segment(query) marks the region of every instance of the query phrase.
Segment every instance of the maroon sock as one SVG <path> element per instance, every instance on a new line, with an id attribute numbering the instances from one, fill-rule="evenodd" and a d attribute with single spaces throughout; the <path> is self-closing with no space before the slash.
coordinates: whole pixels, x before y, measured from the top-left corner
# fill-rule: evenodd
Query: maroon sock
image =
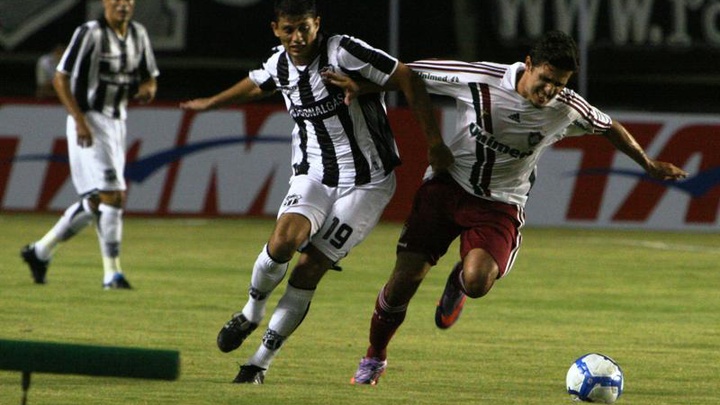
<path id="1" fill-rule="evenodd" d="M 370 344 L 365 357 L 373 357 L 384 361 L 387 357 L 387 347 L 394 334 L 403 322 L 405 318 L 407 310 L 407 304 L 396 307 L 390 307 L 385 301 L 384 295 L 385 287 L 380 292 L 376 301 L 375 308 L 371 321 L 370 336 Z"/>

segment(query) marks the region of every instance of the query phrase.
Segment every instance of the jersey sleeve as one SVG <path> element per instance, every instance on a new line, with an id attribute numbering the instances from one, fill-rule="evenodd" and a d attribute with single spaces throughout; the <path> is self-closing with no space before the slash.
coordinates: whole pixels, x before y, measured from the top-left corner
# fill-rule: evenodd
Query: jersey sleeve
<path id="1" fill-rule="evenodd" d="M 279 47 L 272 48 L 272 54 L 259 68 L 251 70 L 248 75 L 248 78 L 264 91 L 269 92 L 275 91 L 278 88 L 269 69 L 273 66 L 277 66 L 277 59 L 281 53 Z"/>
<path id="2" fill-rule="evenodd" d="M 565 104 L 569 107 L 569 111 L 573 120 L 566 133 L 567 136 L 578 136 L 586 134 L 599 134 L 604 133 L 610 129 L 612 122 L 612 118 L 607 114 L 587 102 L 583 97 L 571 90 L 566 88 L 558 96 L 558 101 Z"/>
<path id="3" fill-rule="evenodd" d="M 469 82 L 467 75 L 470 72 L 464 72 L 463 66 L 470 70 L 471 65 L 464 62 L 441 60 L 421 60 L 406 64 L 422 78 L 426 86 L 428 92 L 432 94 L 446 96 L 455 98 L 466 89 Z"/>
<path id="4" fill-rule="evenodd" d="M 76 62 L 83 55 L 88 52 L 92 47 L 87 44 L 91 36 L 91 31 L 88 24 L 83 24 L 74 31 L 72 38 L 58 64 L 56 70 L 69 75 L 71 73 Z"/>
<path id="5" fill-rule="evenodd" d="M 154 53 L 149 36 L 145 28 L 141 26 L 143 47 L 143 53 L 140 65 L 141 80 L 146 80 L 150 78 L 154 78 L 159 76 L 160 72 L 158 68 Z"/>
<path id="6" fill-rule="evenodd" d="M 340 68 L 347 72 L 354 72 L 359 74 L 366 79 L 381 86 L 387 82 L 398 66 L 399 61 L 382 50 L 373 47 L 361 40 L 353 37 L 342 35 L 339 40 L 338 47 L 337 61 Z"/>

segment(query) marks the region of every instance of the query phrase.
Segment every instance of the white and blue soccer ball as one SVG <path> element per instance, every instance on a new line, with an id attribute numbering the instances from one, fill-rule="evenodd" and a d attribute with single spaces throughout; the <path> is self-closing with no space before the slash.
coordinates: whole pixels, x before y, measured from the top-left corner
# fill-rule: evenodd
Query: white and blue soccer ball
<path id="1" fill-rule="evenodd" d="M 621 396 L 624 386 L 624 374 L 619 364 L 609 357 L 598 353 L 590 353 L 582 356 L 576 360 L 570 367 L 567 373 L 566 380 L 567 391 L 575 401 L 602 403 L 612 404 Z"/>

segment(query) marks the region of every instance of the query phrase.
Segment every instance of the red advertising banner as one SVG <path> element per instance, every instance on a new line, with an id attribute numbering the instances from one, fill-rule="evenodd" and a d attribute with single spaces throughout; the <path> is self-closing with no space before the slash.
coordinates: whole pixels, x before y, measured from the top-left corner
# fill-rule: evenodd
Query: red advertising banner
<path id="1" fill-rule="evenodd" d="M 273 216 L 286 193 L 290 171 L 290 133 L 293 123 L 281 105 L 253 105 L 198 114 L 181 110 L 172 104 L 131 108 L 128 120 L 128 146 L 126 176 L 128 187 L 127 213 L 131 215 L 184 216 Z M 626 227 L 656 229 L 716 229 L 720 202 L 720 115 L 646 114 L 619 112 L 611 114 L 626 125 L 651 156 L 677 164 L 691 173 L 689 179 L 675 183 L 658 182 L 647 178 L 641 168 L 617 151 L 603 137 L 591 135 L 563 140 L 545 153 L 538 168 L 538 177 L 526 208 L 528 225 L 600 227 Z M 64 130 L 66 115 L 61 105 L 5 100 L 0 105 L 0 212 L 59 212 L 77 199 L 69 177 Z M 427 165 L 425 141 L 409 110 L 400 108 L 388 111 L 404 164 L 398 169 L 398 189 L 384 216 L 384 220 L 403 221 Z M 443 133 L 454 131 L 454 108 L 438 109 Z"/>

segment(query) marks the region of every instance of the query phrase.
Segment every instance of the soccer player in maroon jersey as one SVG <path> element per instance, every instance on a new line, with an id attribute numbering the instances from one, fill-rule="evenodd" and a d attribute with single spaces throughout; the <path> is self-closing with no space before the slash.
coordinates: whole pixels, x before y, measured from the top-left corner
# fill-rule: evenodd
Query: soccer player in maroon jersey
<path id="1" fill-rule="evenodd" d="M 416 193 L 413 206 L 397 245 L 397 259 L 391 276 L 378 294 L 370 328 L 370 345 L 351 382 L 375 385 L 387 366 L 387 347 L 394 334 L 403 322 L 409 303 L 425 276 L 456 238 L 460 237 L 460 260 L 451 271 L 436 309 L 435 322 L 440 329 L 449 328 L 458 320 L 467 297 L 478 298 L 487 294 L 497 280 L 509 273 L 522 242 L 520 229 L 524 223 L 524 206 L 535 178 L 537 162 L 544 151 L 562 138 L 593 133 L 606 137 L 617 149 L 631 158 L 653 178 L 661 180 L 677 180 L 685 177 L 688 173 L 672 164 L 651 159 L 623 126 L 565 86 L 578 67 L 576 45 L 570 36 L 555 30 L 542 37 L 531 50 L 524 61 L 509 65 L 486 62 L 471 63 L 445 60 L 424 60 L 407 64 L 424 79 L 429 93 L 448 96 L 456 100 L 457 114 L 456 132 L 445 135 L 445 141 L 454 154 L 455 162 L 446 173 L 427 172 L 424 182 Z M 378 91 L 377 87 L 364 82 L 356 82 L 328 73 L 326 79 L 345 89 L 349 99 L 362 92 Z"/>

